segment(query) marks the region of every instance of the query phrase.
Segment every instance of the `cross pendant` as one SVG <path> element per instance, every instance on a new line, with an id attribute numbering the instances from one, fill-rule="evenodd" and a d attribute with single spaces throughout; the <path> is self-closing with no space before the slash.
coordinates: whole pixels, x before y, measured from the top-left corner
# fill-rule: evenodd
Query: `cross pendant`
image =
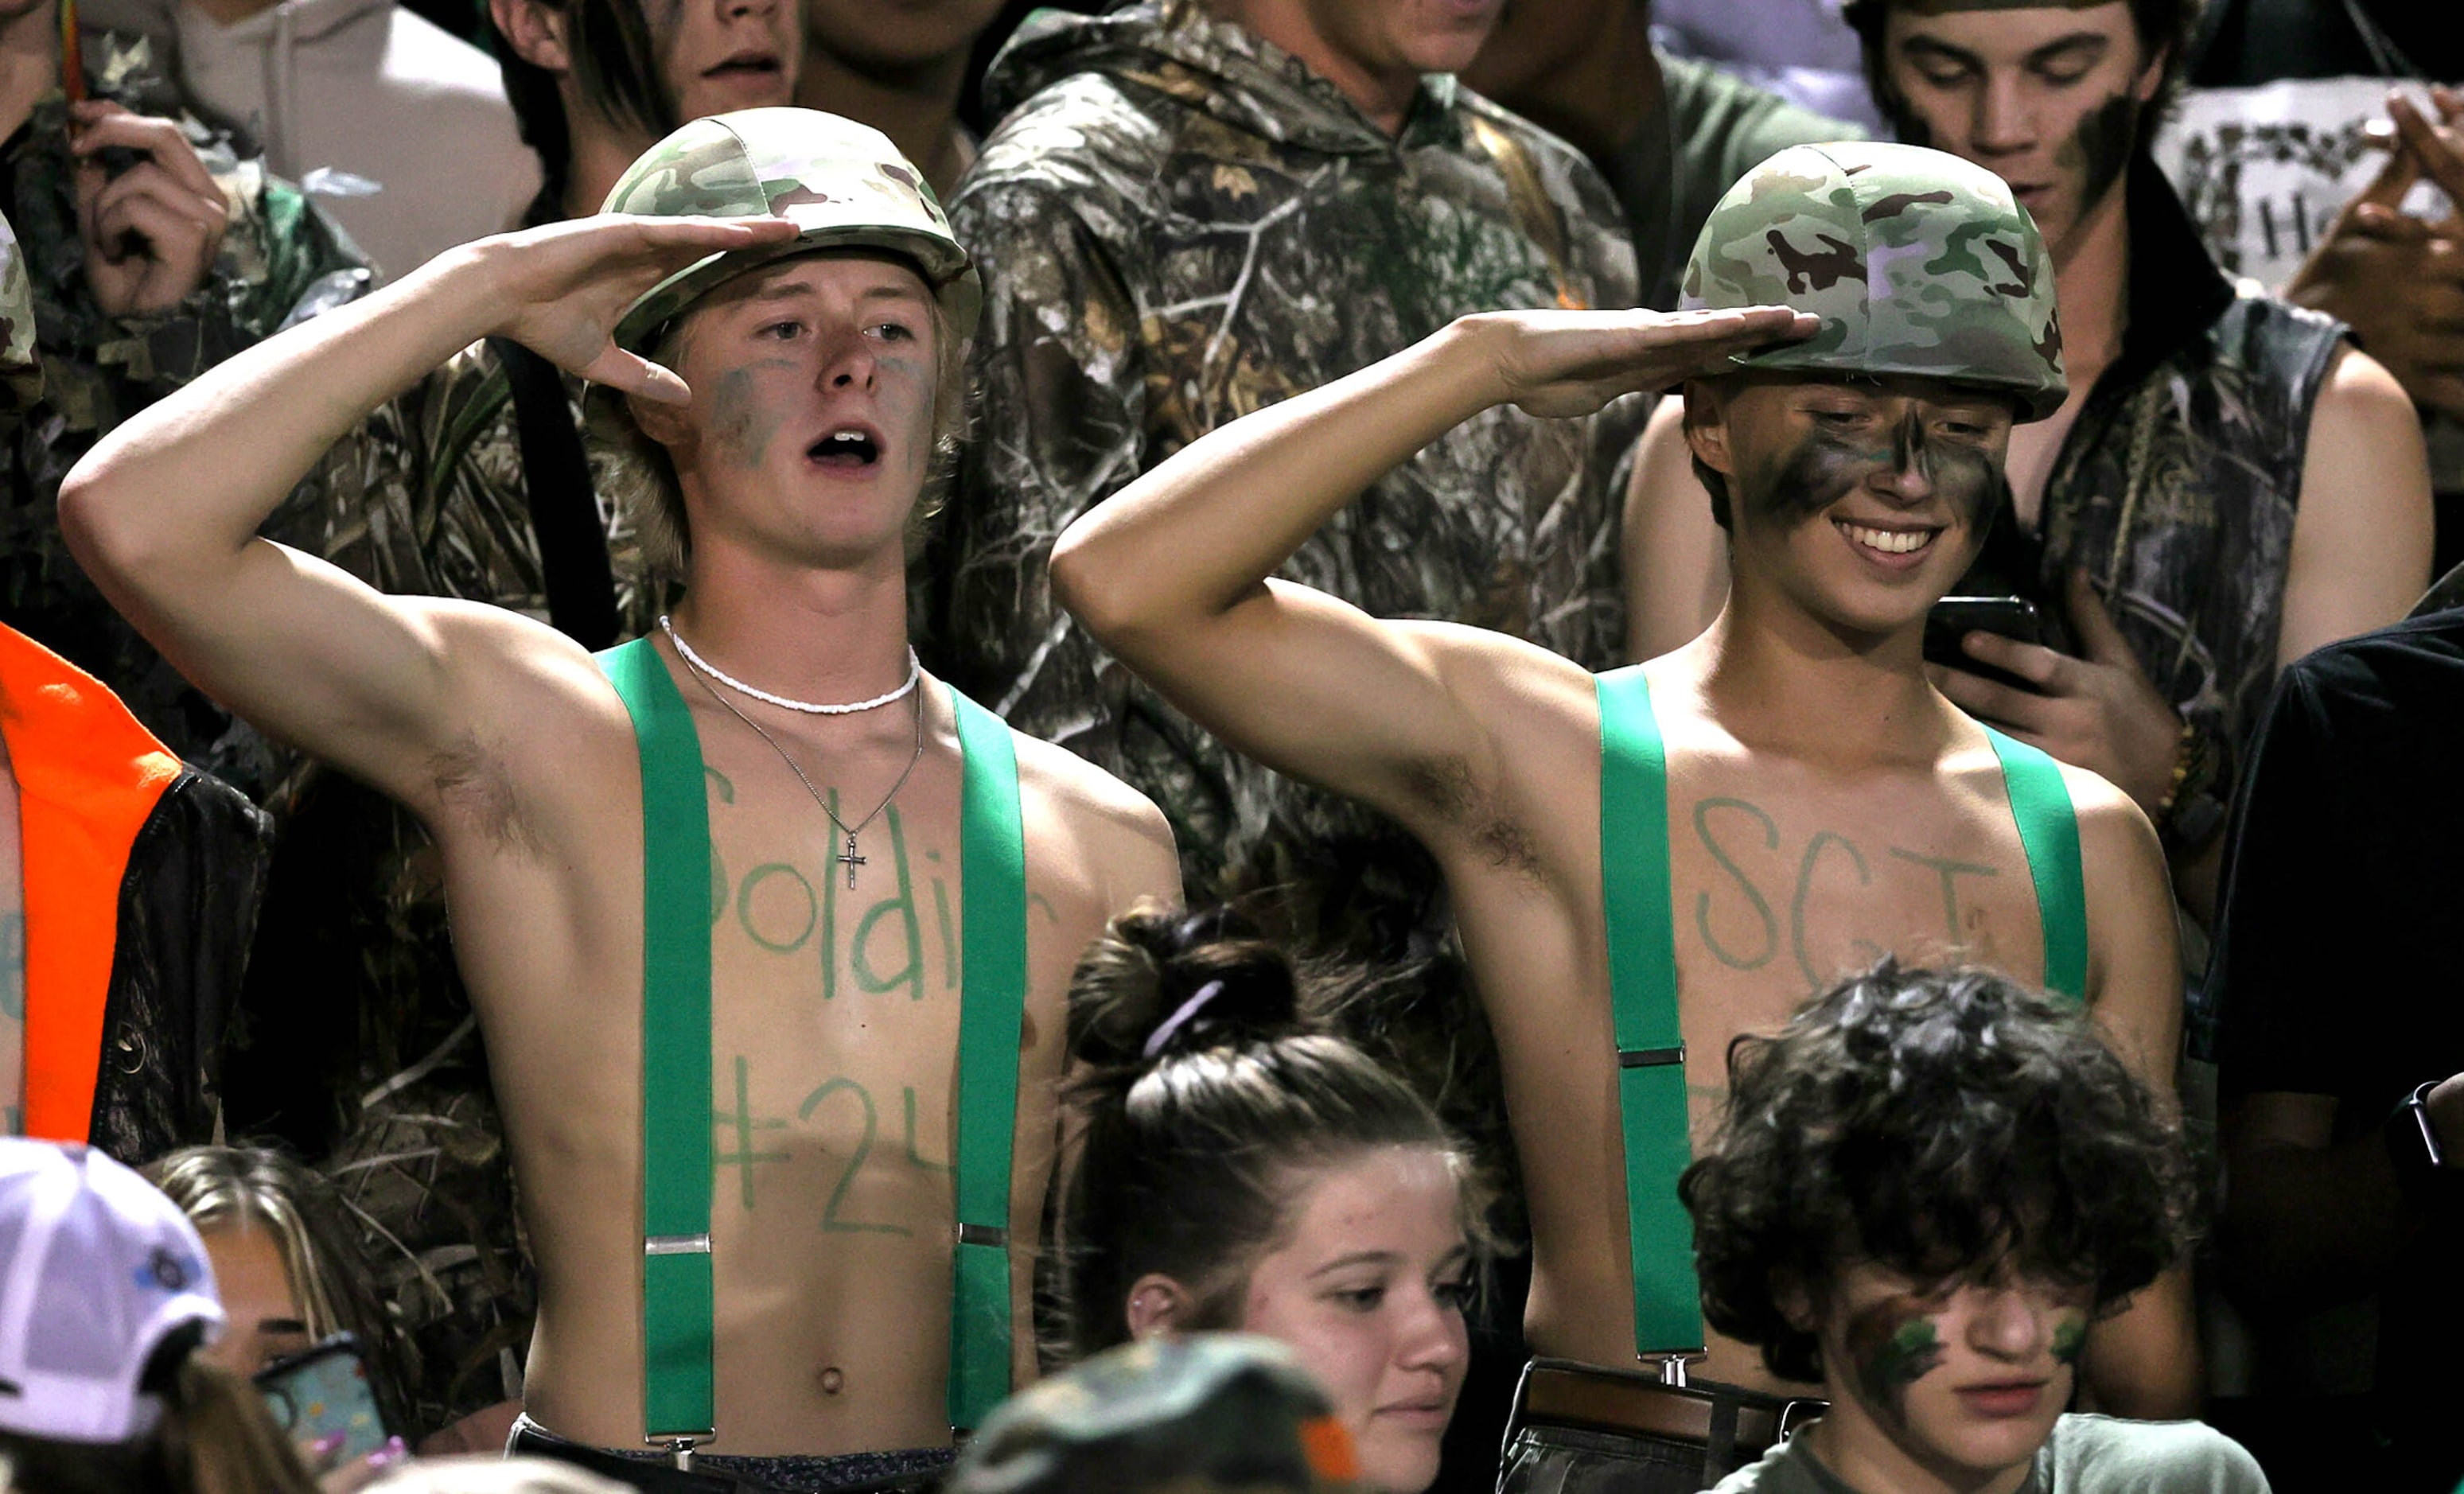
<path id="1" fill-rule="evenodd" d="M 857 841 L 850 833 L 847 838 L 845 852 L 836 859 L 847 867 L 847 886 L 851 891 L 856 886 L 856 868 L 868 864 L 868 859 L 857 854 Z"/>

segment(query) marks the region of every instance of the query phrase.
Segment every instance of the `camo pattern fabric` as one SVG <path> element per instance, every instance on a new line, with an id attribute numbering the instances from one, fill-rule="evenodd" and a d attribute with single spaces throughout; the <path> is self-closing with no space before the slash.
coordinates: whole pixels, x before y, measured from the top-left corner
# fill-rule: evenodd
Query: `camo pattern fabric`
<path id="1" fill-rule="evenodd" d="M 0 418 L 12 418 L 38 400 L 42 390 L 41 364 L 36 353 L 34 313 L 24 253 L 5 217 L 0 215 Z"/>
<path id="2" fill-rule="evenodd" d="M 829 113 L 777 106 L 707 117 L 684 124 L 635 160 L 610 191 L 602 211 L 664 217 L 777 215 L 798 223 L 802 232 L 787 244 L 706 257 L 662 281 L 629 307 L 616 333 L 620 344 L 638 350 L 677 313 L 719 283 L 772 260 L 819 247 L 873 245 L 912 256 L 935 288 L 957 337 L 972 333 L 980 302 L 979 285 L 938 201 L 921 174 L 880 131 Z"/>
<path id="3" fill-rule="evenodd" d="M 1076 516 L 1185 445 L 1233 419 L 1361 368 L 1474 311 L 1636 302 L 1636 265 L 1619 206 L 1593 166 L 1569 146 L 1440 76 L 1427 78 L 1395 137 L 1296 59 L 1186 0 L 1163 0 L 1092 17 L 1039 12 L 994 62 L 985 86 L 1005 118 L 952 196 L 951 220 L 984 274 L 987 301 L 976 349 L 976 422 L 952 505 L 919 577 L 915 618 L 929 663 L 1024 732 L 1064 743 L 1147 793 L 1172 821 L 1193 901 L 1261 883 L 1375 883 L 1405 904 L 1437 896 L 1434 869 L 1402 831 L 1358 808 L 1281 779 L 1223 747 L 1119 670 L 1052 602 L 1045 572 L 1052 540 Z M 1597 669 L 1619 662 L 1624 616 L 1616 573 L 1622 486 L 1614 472 L 1645 413 L 1639 399 L 1588 421 L 1538 421 L 1507 406 L 1484 412 L 1441 438 L 1333 516 L 1278 573 L 1387 617 L 1442 619 L 1507 630 Z"/>
<path id="4" fill-rule="evenodd" d="M 2050 256 L 2035 228 L 1998 176 L 1948 153 L 1885 142 L 1793 146 L 1768 159 L 1729 188 L 1706 221 L 1687 267 L 1681 302 L 1684 309 L 1786 304 L 1822 319 L 1813 339 L 1739 359 L 1755 366 L 1939 377 L 2008 390 L 2019 397 L 2032 419 L 2052 414 L 2066 391 Z"/>
<path id="5" fill-rule="evenodd" d="M 1201 1333 L 1126 1344 L 1028 1388 L 1001 1405 L 962 1451 L 944 1494 L 1075 1494 L 1083 1489 L 1133 1494 L 1331 1494 L 1361 1489 L 1356 1451 L 1324 1394 L 1283 1345 L 1264 1337 L 1228 1333 Z"/>
<path id="6" fill-rule="evenodd" d="M 2331 318 L 2262 296 L 2239 296 L 2208 256 L 2181 202 L 2151 163 L 2141 160 L 2129 176 L 2131 309 L 2122 357 L 2097 383 L 2066 435 L 2047 482 L 2038 527 L 2044 542 L 2022 584 L 2035 592 L 2047 618 L 2061 623 L 2061 582 L 2069 567 L 2083 566 L 2149 679 L 2179 714 L 2207 736 L 2216 757 L 2218 794 L 2230 796 L 2277 676 L 2284 594 L 2313 413 L 2329 366 L 2348 329 Z M 2055 641 L 2077 650 L 2058 625 Z"/>
<path id="7" fill-rule="evenodd" d="M 16 231 L 43 377 L 42 395 L 0 440 L 0 621 L 60 653 L 119 694 L 145 728 L 183 759 L 260 799 L 278 772 L 278 756 L 257 734 L 182 678 L 100 595 L 64 546 L 56 517 L 58 489 L 70 467 L 120 422 L 289 322 L 356 297 L 370 282 L 362 258 L 343 234 L 293 187 L 269 176 L 260 158 L 236 156 L 229 139 L 181 113 L 144 45 L 110 41 L 89 52 L 91 95 L 142 113 L 177 119 L 232 209 L 216 262 L 199 290 L 168 314 L 119 318 L 97 305 L 85 278 L 64 95 L 55 91 L 42 100 L 0 159 L 0 178 L 11 189 L 0 209 Z"/>

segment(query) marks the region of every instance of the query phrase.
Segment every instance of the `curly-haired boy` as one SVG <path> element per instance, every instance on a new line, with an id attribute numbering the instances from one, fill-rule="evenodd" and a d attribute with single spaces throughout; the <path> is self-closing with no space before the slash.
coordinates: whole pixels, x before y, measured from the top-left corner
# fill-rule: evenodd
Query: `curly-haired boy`
<path id="1" fill-rule="evenodd" d="M 1718 1494 L 2085 1493 L 2121 1489 L 2237 1494 L 2268 1487 L 2250 1455 L 2210 1427 L 2065 1414 L 2089 1324 L 2117 1310 L 2182 1256 L 2190 1235 L 2191 1175 L 2176 1122 L 2078 1012 L 1986 972 L 1906 970 L 1887 960 L 1812 1001 L 1776 1037 L 1741 1037 L 1730 1050 L 1734 1084 L 1720 1134 L 1684 1174 L 1681 1192 L 1693 1217 L 1705 1318 L 1722 1331 L 1758 1347 L 1774 1375 L 1822 1381 L 1832 1406 L 1815 1426 L 1718 1484 Z"/>

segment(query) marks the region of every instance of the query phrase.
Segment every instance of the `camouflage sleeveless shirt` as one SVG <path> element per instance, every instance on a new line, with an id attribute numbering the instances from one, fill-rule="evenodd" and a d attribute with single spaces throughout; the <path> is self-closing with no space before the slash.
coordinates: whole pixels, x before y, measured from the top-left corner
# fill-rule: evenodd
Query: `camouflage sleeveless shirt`
<path id="1" fill-rule="evenodd" d="M 2058 625 L 2064 573 L 2082 564 L 2155 687 L 2184 718 L 2207 736 L 2217 756 L 2217 782 L 2228 794 L 2275 678 L 2283 597 L 2313 406 L 2345 327 L 2333 319 L 2265 297 L 2240 295 L 2208 256 L 2171 187 L 2145 159 L 2133 165 L 2128 190 L 2132 241 L 2128 324 L 2121 356 L 2100 376 L 2058 451 L 2033 538 L 2002 526 L 1979 564 L 2003 571 Z"/>

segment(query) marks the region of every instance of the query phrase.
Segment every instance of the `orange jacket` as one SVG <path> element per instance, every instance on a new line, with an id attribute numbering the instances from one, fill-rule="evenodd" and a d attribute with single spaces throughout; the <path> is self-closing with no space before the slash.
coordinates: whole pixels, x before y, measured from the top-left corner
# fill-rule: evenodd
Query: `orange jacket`
<path id="1" fill-rule="evenodd" d="M 181 763 L 98 681 L 14 629 L 0 625 L 0 728 L 19 794 L 25 916 L 25 1040 L 24 1131 L 31 1137 L 87 1142 L 100 1063 L 105 1009 L 119 940 L 118 920 L 131 848 L 164 794 L 183 771 Z"/>

